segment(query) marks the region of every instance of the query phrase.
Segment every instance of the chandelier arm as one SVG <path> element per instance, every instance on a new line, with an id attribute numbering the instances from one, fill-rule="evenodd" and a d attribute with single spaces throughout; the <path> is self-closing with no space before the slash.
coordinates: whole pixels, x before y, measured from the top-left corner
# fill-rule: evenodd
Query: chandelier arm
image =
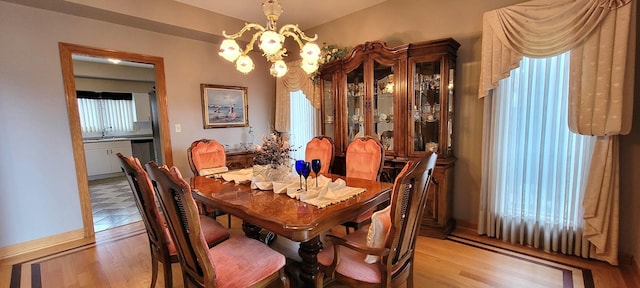
<path id="1" fill-rule="evenodd" d="M 304 45 L 301 40 L 298 34 L 295 33 L 290 31 L 284 31 L 280 33 L 284 36 L 286 36 L 290 37 L 296 41 L 300 48 L 302 48 Z"/>
<path id="2" fill-rule="evenodd" d="M 242 55 L 246 55 L 251 51 L 254 49 L 254 44 L 257 39 L 262 35 L 264 31 L 257 31 L 252 37 L 252 38 L 246 46 L 245 50 L 243 51 Z"/>
<path id="3" fill-rule="evenodd" d="M 241 37 L 243 33 L 250 30 L 251 29 L 255 29 L 260 31 L 260 34 L 266 30 L 264 27 L 258 24 L 254 23 L 249 24 L 245 23 L 245 26 L 238 32 L 234 34 L 230 35 L 226 34 L 226 31 L 221 32 L 225 38 L 234 39 Z"/>
<path id="4" fill-rule="evenodd" d="M 318 38 L 317 34 L 312 37 L 310 37 L 306 36 L 302 30 L 300 30 L 297 24 L 287 24 L 282 27 L 281 28 L 279 32 L 280 34 L 285 35 L 285 32 L 289 31 L 291 33 L 297 33 L 302 40 L 309 42 L 313 42 L 317 40 Z M 292 32 L 288 30 L 293 30 Z"/>

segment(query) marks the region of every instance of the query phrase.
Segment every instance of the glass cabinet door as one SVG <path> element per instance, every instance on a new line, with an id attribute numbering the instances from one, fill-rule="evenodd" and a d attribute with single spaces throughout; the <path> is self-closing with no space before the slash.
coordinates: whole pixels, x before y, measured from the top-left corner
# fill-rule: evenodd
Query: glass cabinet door
<path id="1" fill-rule="evenodd" d="M 441 99 L 440 95 L 441 91 L 441 60 L 435 60 L 433 61 L 415 61 L 413 68 L 413 88 L 411 100 L 412 108 L 409 121 L 413 136 L 409 145 L 411 152 L 416 153 L 428 151 L 432 151 L 437 152 L 441 141 L 447 141 L 447 139 L 441 139 Z"/>
<path id="2" fill-rule="evenodd" d="M 347 99 L 346 103 L 347 107 L 347 118 L 345 122 L 347 123 L 347 139 L 346 143 L 347 145 L 355 139 L 366 135 L 364 128 L 365 104 L 364 68 L 362 62 L 357 68 L 347 74 L 347 86 L 346 84 L 347 92 Z"/>
<path id="3" fill-rule="evenodd" d="M 394 79 L 393 66 L 386 66 L 374 60 L 373 65 L 374 72 L 373 73 L 373 86 L 373 132 L 379 139 L 386 151 L 394 151 L 394 124 L 393 120 L 394 114 L 394 87 L 395 83 Z"/>
<path id="4" fill-rule="evenodd" d="M 446 130 L 447 140 L 446 151 L 447 155 L 453 155 L 453 144 L 452 140 L 453 130 L 454 108 L 454 94 L 455 84 L 454 86 L 455 78 L 455 63 L 450 62 L 448 66 L 449 67 L 448 71 L 447 98 L 447 107 L 445 116 L 446 116 L 445 120 L 447 121 L 447 132 Z"/>
<path id="5" fill-rule="evenodd" d="M 323 134 L 335 140 L 335 131 L 334 127 L 335 115 L 334 94 L 333 92 L 334 90 L 332 78 L 328 79 L 322 79 L 322 109 L 324 117 L 322 120 L 323 124 Z"/>

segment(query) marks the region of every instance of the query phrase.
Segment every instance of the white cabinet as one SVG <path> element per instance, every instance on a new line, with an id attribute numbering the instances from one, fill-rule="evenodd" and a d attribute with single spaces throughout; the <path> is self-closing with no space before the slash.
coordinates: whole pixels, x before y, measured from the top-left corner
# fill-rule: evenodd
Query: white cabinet
<path id="1" fill-rule="evenodd" d="M 147 121 L 151 121 L 151 113 L 149 95 L 146 93 L 133 93 L 133 97 L 135 105 L 136 115 L 136 121 L 140 122 Z"/>
<path id="2" fill-rule="evenodd" d="M 89 177 L 99 175 L 115 173 L 121 172 L 119 160 L 115 153 L 120 153 L 127 157 L 132 155 L 131 141 L 127 140 L 122 140 L 120 141 L 102 141 L 98 142 L 84 143 L 85 157 L 86 158 L 87 174 Z"/>

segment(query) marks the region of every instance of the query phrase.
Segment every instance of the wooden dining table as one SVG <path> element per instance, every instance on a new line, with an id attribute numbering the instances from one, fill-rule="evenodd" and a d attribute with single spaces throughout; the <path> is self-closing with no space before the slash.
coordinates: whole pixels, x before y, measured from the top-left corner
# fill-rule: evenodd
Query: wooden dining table
<path id="1" fill-rule="evenodd" d="M 243 220 L 243 231 L 247 237 L 258 239 L 261 230 L 265 229 L 299 243 L 298 253 L 302 260 L 299 273 L 305 287 L 311 287 L 316 286 L 319 269 L 317 255 L 322 249 L 321 234 L 340 224 L 356 218 L 360 214 L 389 200 L 393 184 L 328 174 L 324 174 L 334 181 L 339 178 L 345 180 L 347 186 L 364 188 L 365 191 L 344 201 L 321 208 L 315 206 L 290 197 L 286 193 L 278 194 L 270 190 L 261 190 L 251 189 L 250 184 L 238 184 L 204 176 L 196 176 L 190 179 L 190 183 L 195 200 L 212 207 L 220 209 Z"/>

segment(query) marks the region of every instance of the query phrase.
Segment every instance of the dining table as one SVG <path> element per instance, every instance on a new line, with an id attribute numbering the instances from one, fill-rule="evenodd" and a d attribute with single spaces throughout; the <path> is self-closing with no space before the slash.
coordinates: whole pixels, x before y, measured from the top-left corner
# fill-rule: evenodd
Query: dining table
<path id="1" fill-rule="evenodd" d="M 250 238 L 259 239 L 260 231 L 264 229 L 299 243 L 298 254 L 301 260 L 299 271 L 299 276 L 305 287 L 315 287 L 320 283 L 318 277 L 320 268 L 317 259 L 317 254 L 324 248 L 320 238 L 322 234 L 329 231 L 334 227 L 355 218 L 362 213 L 389 201 L 393 185 L 391 183 L 352 178 L 331 174 L 323 174 L 333 181 L 340 179 L 344 180 L 347 186 L 363 188 L 363 192 L 340 202 L 321 208 L 289 196 L 285 193 L 276 193 L 272 190 L 266 190 L 252 189 L 250 183 L 238 183 L 225 181 L 221 178 L 216 178 L 204 176 L 196 176 L 189 179 L 195 201 L 224 211 L 243 220 L 242 229 L 246 236 Z"/>

